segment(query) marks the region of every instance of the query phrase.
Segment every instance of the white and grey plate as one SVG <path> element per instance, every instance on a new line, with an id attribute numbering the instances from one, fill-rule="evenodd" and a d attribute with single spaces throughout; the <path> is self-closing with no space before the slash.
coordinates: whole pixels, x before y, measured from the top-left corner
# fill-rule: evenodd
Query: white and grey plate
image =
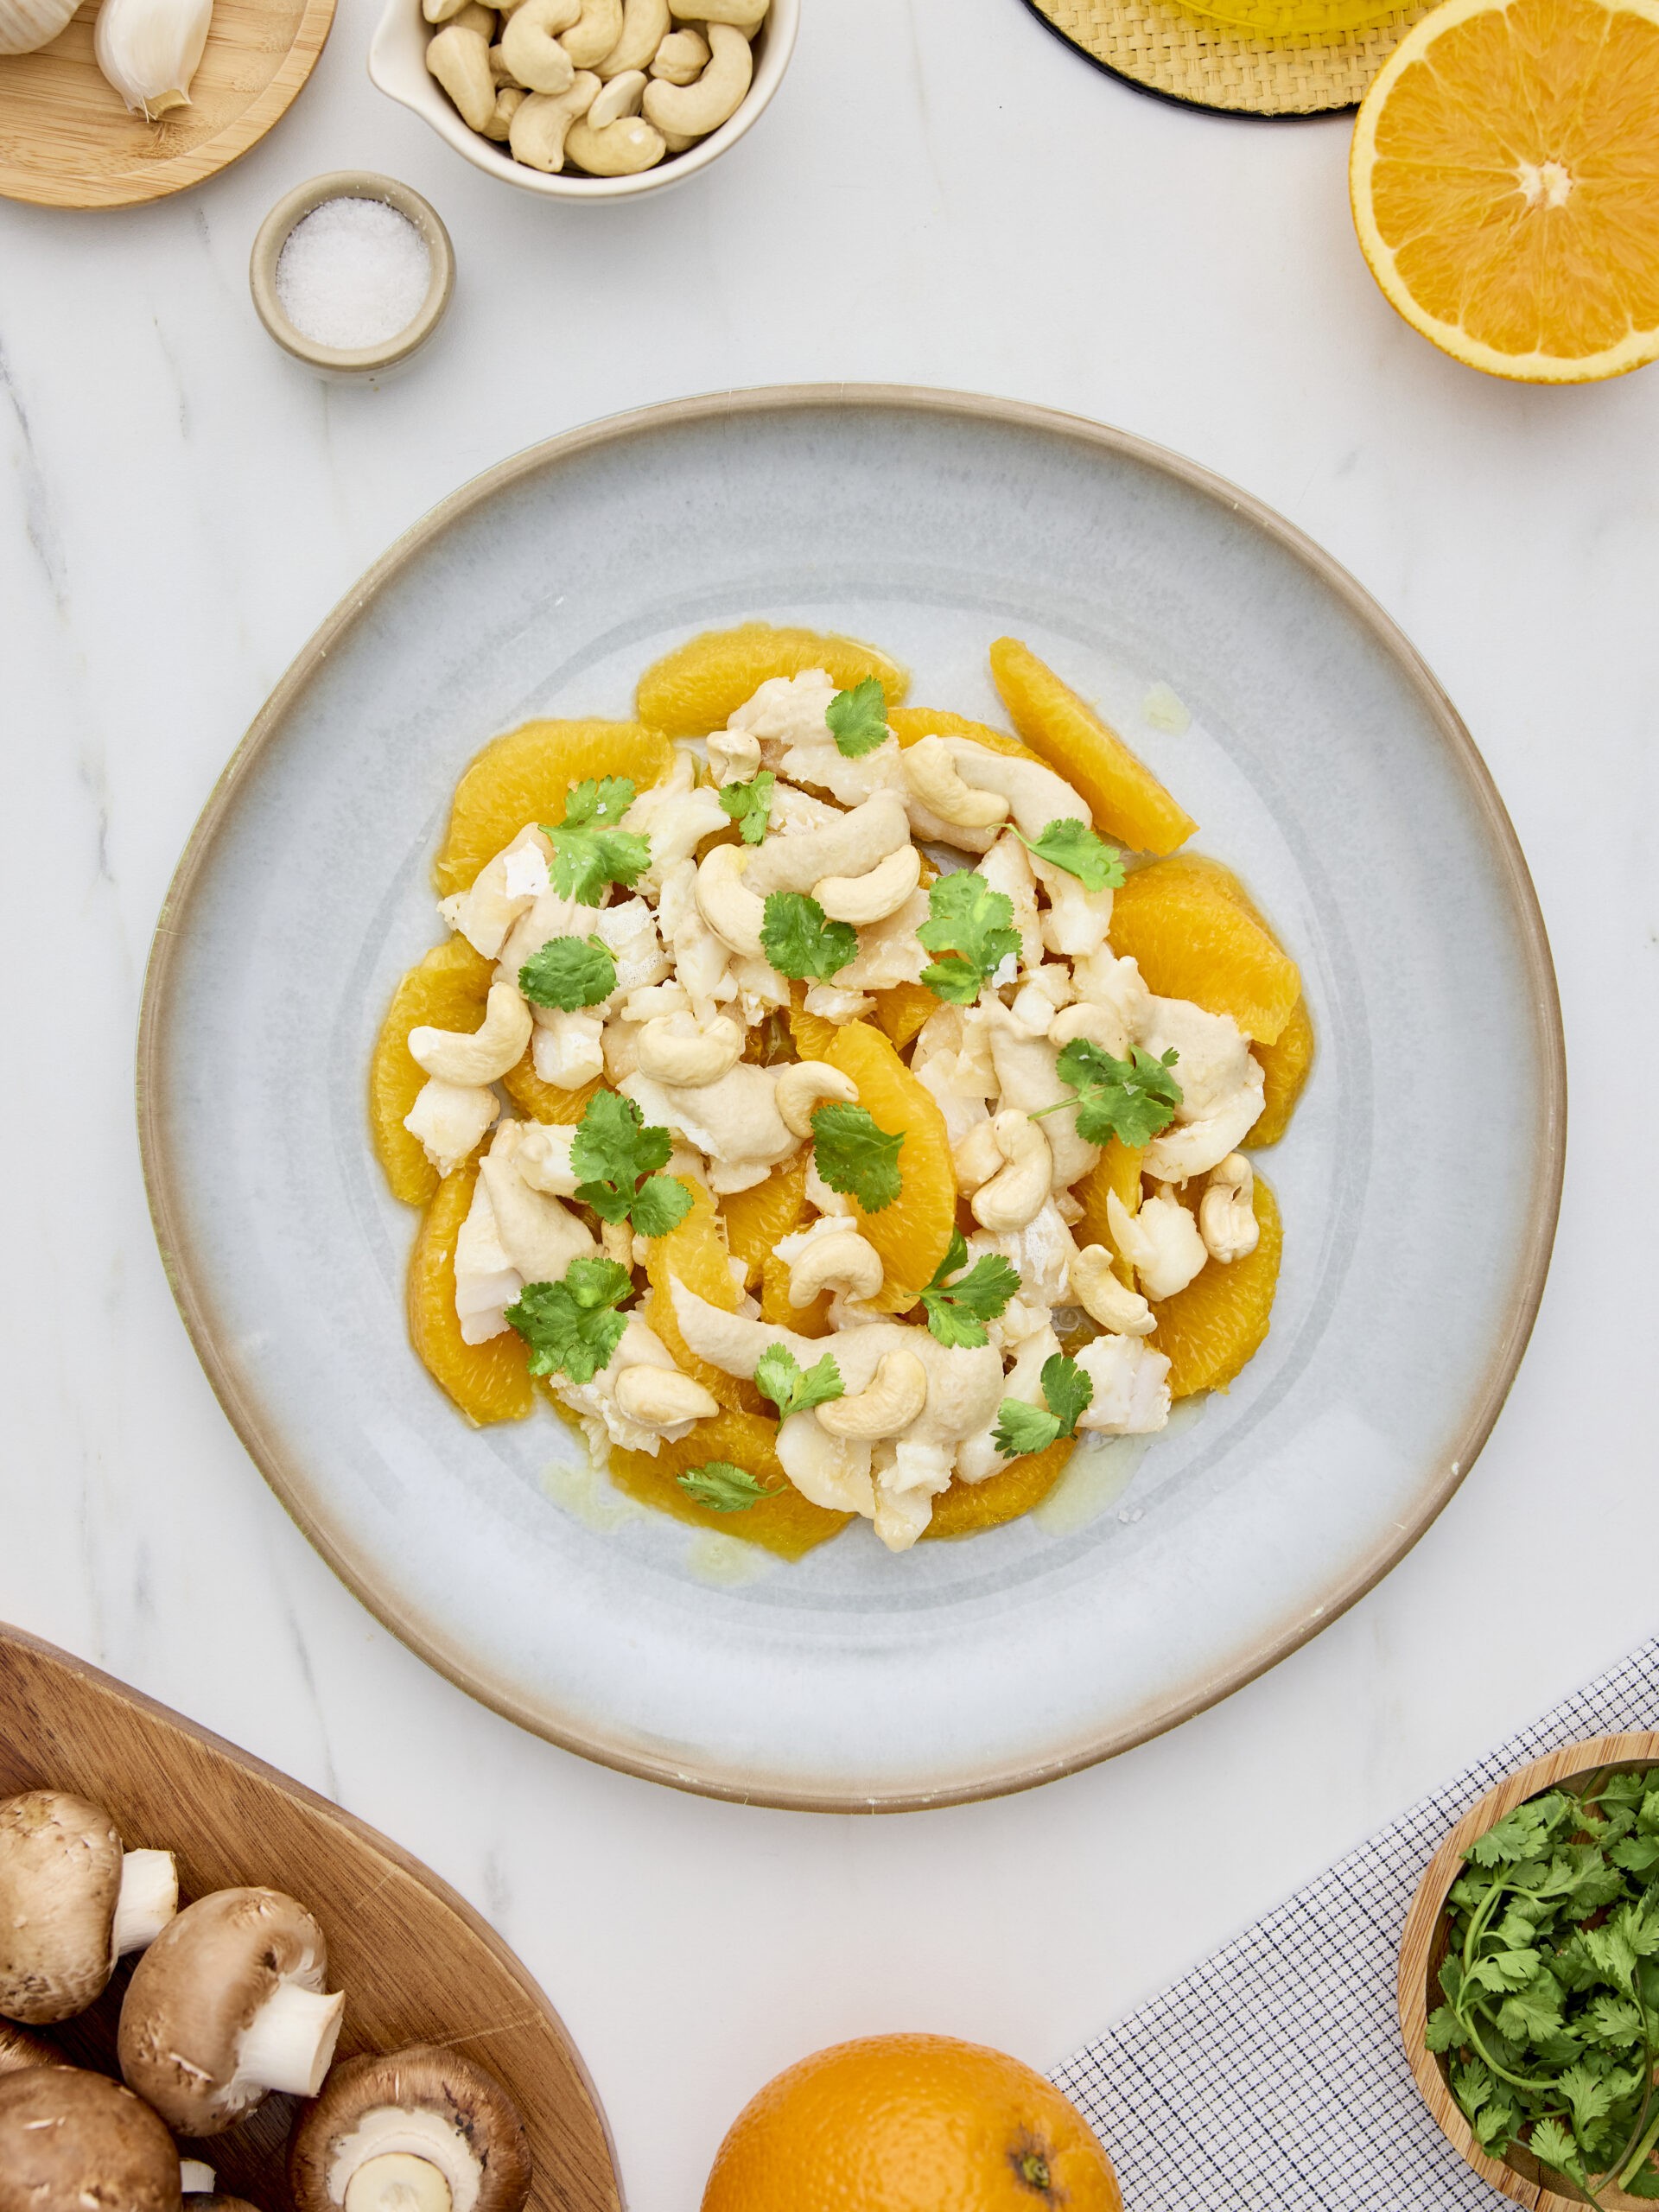
<path id="1" fill-rule="evenodd" d="M 1561 1171 L 1565 1091 L 1559 1004 L 1531 883 L 1504 810 L 1457 715 L 1408 645 L 1352 580 L 1278 518 L 1200 469 L 1119 432 L 1026 407 L 942 393 L 834 387 L 724 396 L 661 407 L 575 432 L 519 456 L 463 489 L 397 544 L 302 651 L 233 758 L 191 840 L 161 918 L 148 979 L 139 1061 L 143 1147 L 156 1230 L 189 1332 L 228 1416 L 285 1505 L 347 1584 L 408 1643 L 476 1696 L 556 1742 L 643 1776 L 735 1798 L 826 1809 L 931 1805 L 1031 1785 L 1121 1750 L 1203 1708 L 1293 1649 L 1376 1580 L 1424 1530 L 1479 1452 L 1522 1353 L 1548 1263 Z M 490 736 L 534 714 L 626 716 L 643 667 L 692 632 L 755 616 L 865 635 L 913 668 L 913 700 L 995 719 L 985 651 L 999 633 L 1023 636 L 1121 727 L 1203 825 L 1197 845 L 1239 868 L 1300 959 L 1320 1041 L 1316 1071 L 1290 1135 L 1264 1159 L 1285 1214 L 1285 1265 L 1270 1338 L 1232 1391 L 1186 1407 L 1166 1434 L 1083 1459 L 1043 1512 L 988 1535 L 888 1556 L 862 1523 L 793 1567 L 626 1505 L 586 1468 L 554 1418 L 474 1432 L 424 1376 L 404 1336 L 402 1281 L 415 1220 L 386 1195 L 365 1128 L 366 1063 L 395 979 L 439 935 L 428 871 L 459 771 Z M 1146 702 L 1165 685 L 1193 717 L 1179 735 Z M 1457 1100 L 1481 1099 L 1481 1145 L 1456 1141 Z M 1402 1052 L 1433 1080 L 1399 1082 Z"/>

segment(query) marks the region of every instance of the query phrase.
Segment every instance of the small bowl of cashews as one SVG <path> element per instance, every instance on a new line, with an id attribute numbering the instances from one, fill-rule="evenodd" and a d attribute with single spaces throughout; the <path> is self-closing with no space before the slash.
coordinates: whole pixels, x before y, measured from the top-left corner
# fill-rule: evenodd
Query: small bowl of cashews
<path id="1" fill-rule="evenodd" d="M 737 142 L 767 105 L 785 70 L 798 35 L 800 0 L 390 0 L 370 49 L 369 73 L 377 87 L 417 114 L 476 167 L 529 191 L 566 200 L 626 198 L 689 178 Z"/>

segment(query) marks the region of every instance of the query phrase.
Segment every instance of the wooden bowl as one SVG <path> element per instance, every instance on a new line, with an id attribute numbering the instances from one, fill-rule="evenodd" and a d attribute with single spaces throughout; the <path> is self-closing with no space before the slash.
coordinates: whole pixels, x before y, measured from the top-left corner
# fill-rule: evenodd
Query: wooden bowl
<path id="1" fill-rule="evenodd" d="M 1544 2171 L 1524 2151 L 1516 2149 L 1506 2162 L 1493 2159 L 1482 2150 L 1452 2093 L 1443 2058 L 1429 2052 L 1425 2041 L 1428 2015 L 1441 2001 L 1436 1975 L 1446 1947 L 1446 1902 L 1464 1866 L 1463 1854 L 1472 1842 L 1521 1803 L 1554 1787 L 1582 1779 L 1601 1770 L 1659 1766 L 1659 1733 L 1630 1732 L 1605 1736 L 1568 1745 L 1516 1770 L 1479 1800 L 1448 1834 L 1429 1862 L 1408 1910 L 1402 1938 L 1398 1986 L 1398 2012 L 1406 2055 L 1421 2093 L 1441 2131 L 1469 2165 L 1492 2187 L 1536 2212 L 1567 2212 L 1590 2201 L 1561 2177 L 1544 2177 Z M 1597 2192 L 1606 2212 L 1647 2212 L 1653 2200 L 1637 2199 L 1609 2183 Z"/>
<path id="2" fill-rule="evenodd" d="M 17 1630 L 0 1626 L 0 1798 L 41 1787 L 70 1790 L 108 1808 L 127 1847 L 168 1847 L 177 1853 L 186 1900 L 226 1886 L 270 1885 L 294 1894 L 321 1922 L 327 1939 L 331 1985 L 348 1993 L 339 2056 L 436 2042 L 463 2051 L 496 2076 L 513 2096 L 526 2126 L 535 2171 L 528 2212 L 621 2212 L 621 2199 L 603 2114 L 578 2054 L 543 1993 L 499 1937 L 461 1897 L 388 1840 L 308 1789 L 86 1665 Z M 245 2198 L 261 2212 L 289 2212 L 283 2157 L 296 2101 L 274 2094 L 237 2129 L 181 2150 L 215 2168 L 219 2190 Z M 87 2014 L 36 2033 L 72 2063 L 115 2074 L 114 2038 L 128 1966 Z"/>

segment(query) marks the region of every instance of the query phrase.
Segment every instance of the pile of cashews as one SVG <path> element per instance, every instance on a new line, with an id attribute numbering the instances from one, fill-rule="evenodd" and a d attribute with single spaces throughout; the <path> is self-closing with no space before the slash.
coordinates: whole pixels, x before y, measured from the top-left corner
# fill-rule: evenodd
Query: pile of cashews
<path id="1" fill-rule="evenodd" d="M 751 42 L 764 23 L 771 0 L 422 0 L 425 19 L 435 27 L 426 50 L 427 67 L 472 130 L 506 145 L 515 161 L 548 174 L 573 169 L 601 179 L 636 175 L 686 150 L 728 121 L 748 93 L 753 70 Z"/>

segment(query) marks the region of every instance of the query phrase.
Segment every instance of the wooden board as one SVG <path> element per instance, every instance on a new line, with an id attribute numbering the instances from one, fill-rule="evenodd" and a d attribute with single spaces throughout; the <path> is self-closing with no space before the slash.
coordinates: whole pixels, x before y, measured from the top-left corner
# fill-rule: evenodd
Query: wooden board
<path id="1" fill-rule="evenodd" d="M 335 0 L 215 0 L 207 48 L 191 88 L 191 105 L 154 124 L 129 112 L 93 60 L 93 30 L 98 0 L 87 0 L 63 32 L 47 48 L 22 56 L 0 56 L 0 196 L 57 207 L 110 207 L 148 202 L 195 185 L 236 161 L 279 120 L 304 85 L 329 35 Z"/>
<path id="2" fill-rule="evenodd" d="M 1475 1839 L 1521 1803 L 1548 1789 L 1582 1779 L 1605 1768 L 1659 1766 L 1659 1733 L 1630 1732 L 1579 1741 L 1522 1766 L 1480 1799 L 1449 1834 L 1433 1856 L 1414 1897 L 1402 1932 L 1398 1985 L 1399 2015 L 1406 2055 L 1427 2103 L 1445 2135 L 1472 2169 L 1493 2187 L 1535 2212 L 1572 2212 L 1591 2201 L 1569 2185 L 1546 2184 L 1537 2163 L 1518 2151 L 1512 2164 L 1494 2160 L 1481 2149 L 1450 2089 L 1441 2060 L 1426 2049 L 1427 2013 L 1441 2000 L 1435 1977 L 1446 1945 L 1443 1912 L 1448 1893 L 1463 1870 L 1463 1854 Z M 1642 2212 L 1644 2202 L 1609 2184 L 1597 2192 L 1605 2212 Z"/>
<path id="3" fill-rule="evenodd" d="M 327 1936 L 331 1986 L 348 1993 L 339 2056 L 435 2041 L 463 2050 L 497 2076 L 515 2097 L 530 2136 L 535 2170 L 531 2212 L 621 2212 L 621 2198 L 603 2113 L 576 2050 L 543 1993 L 489 1926 L 458 1895 L 396 1846 L 315 1794 L 92 1668 L 20 1631 L 0 1626 L 0 1798 L 32 1788 L 60 1787 L 108 1808 L 127 1847 L 168 1847 L 178 1853 L 186 1899 L 226 1886 L 263 1885 L 293 1893 L 315 1915 Z M 184 2149 L 217 2169 L 219 2190 L 245 2197 L 263 2212 L 291 2212 L 282 2160 L 295 2102 L 274 2095 L 237 2130 Z M 111 2070 L 124 1967 L 96 2007 L 81 2019 L 40 2032 L 75 2062 Z"/>

